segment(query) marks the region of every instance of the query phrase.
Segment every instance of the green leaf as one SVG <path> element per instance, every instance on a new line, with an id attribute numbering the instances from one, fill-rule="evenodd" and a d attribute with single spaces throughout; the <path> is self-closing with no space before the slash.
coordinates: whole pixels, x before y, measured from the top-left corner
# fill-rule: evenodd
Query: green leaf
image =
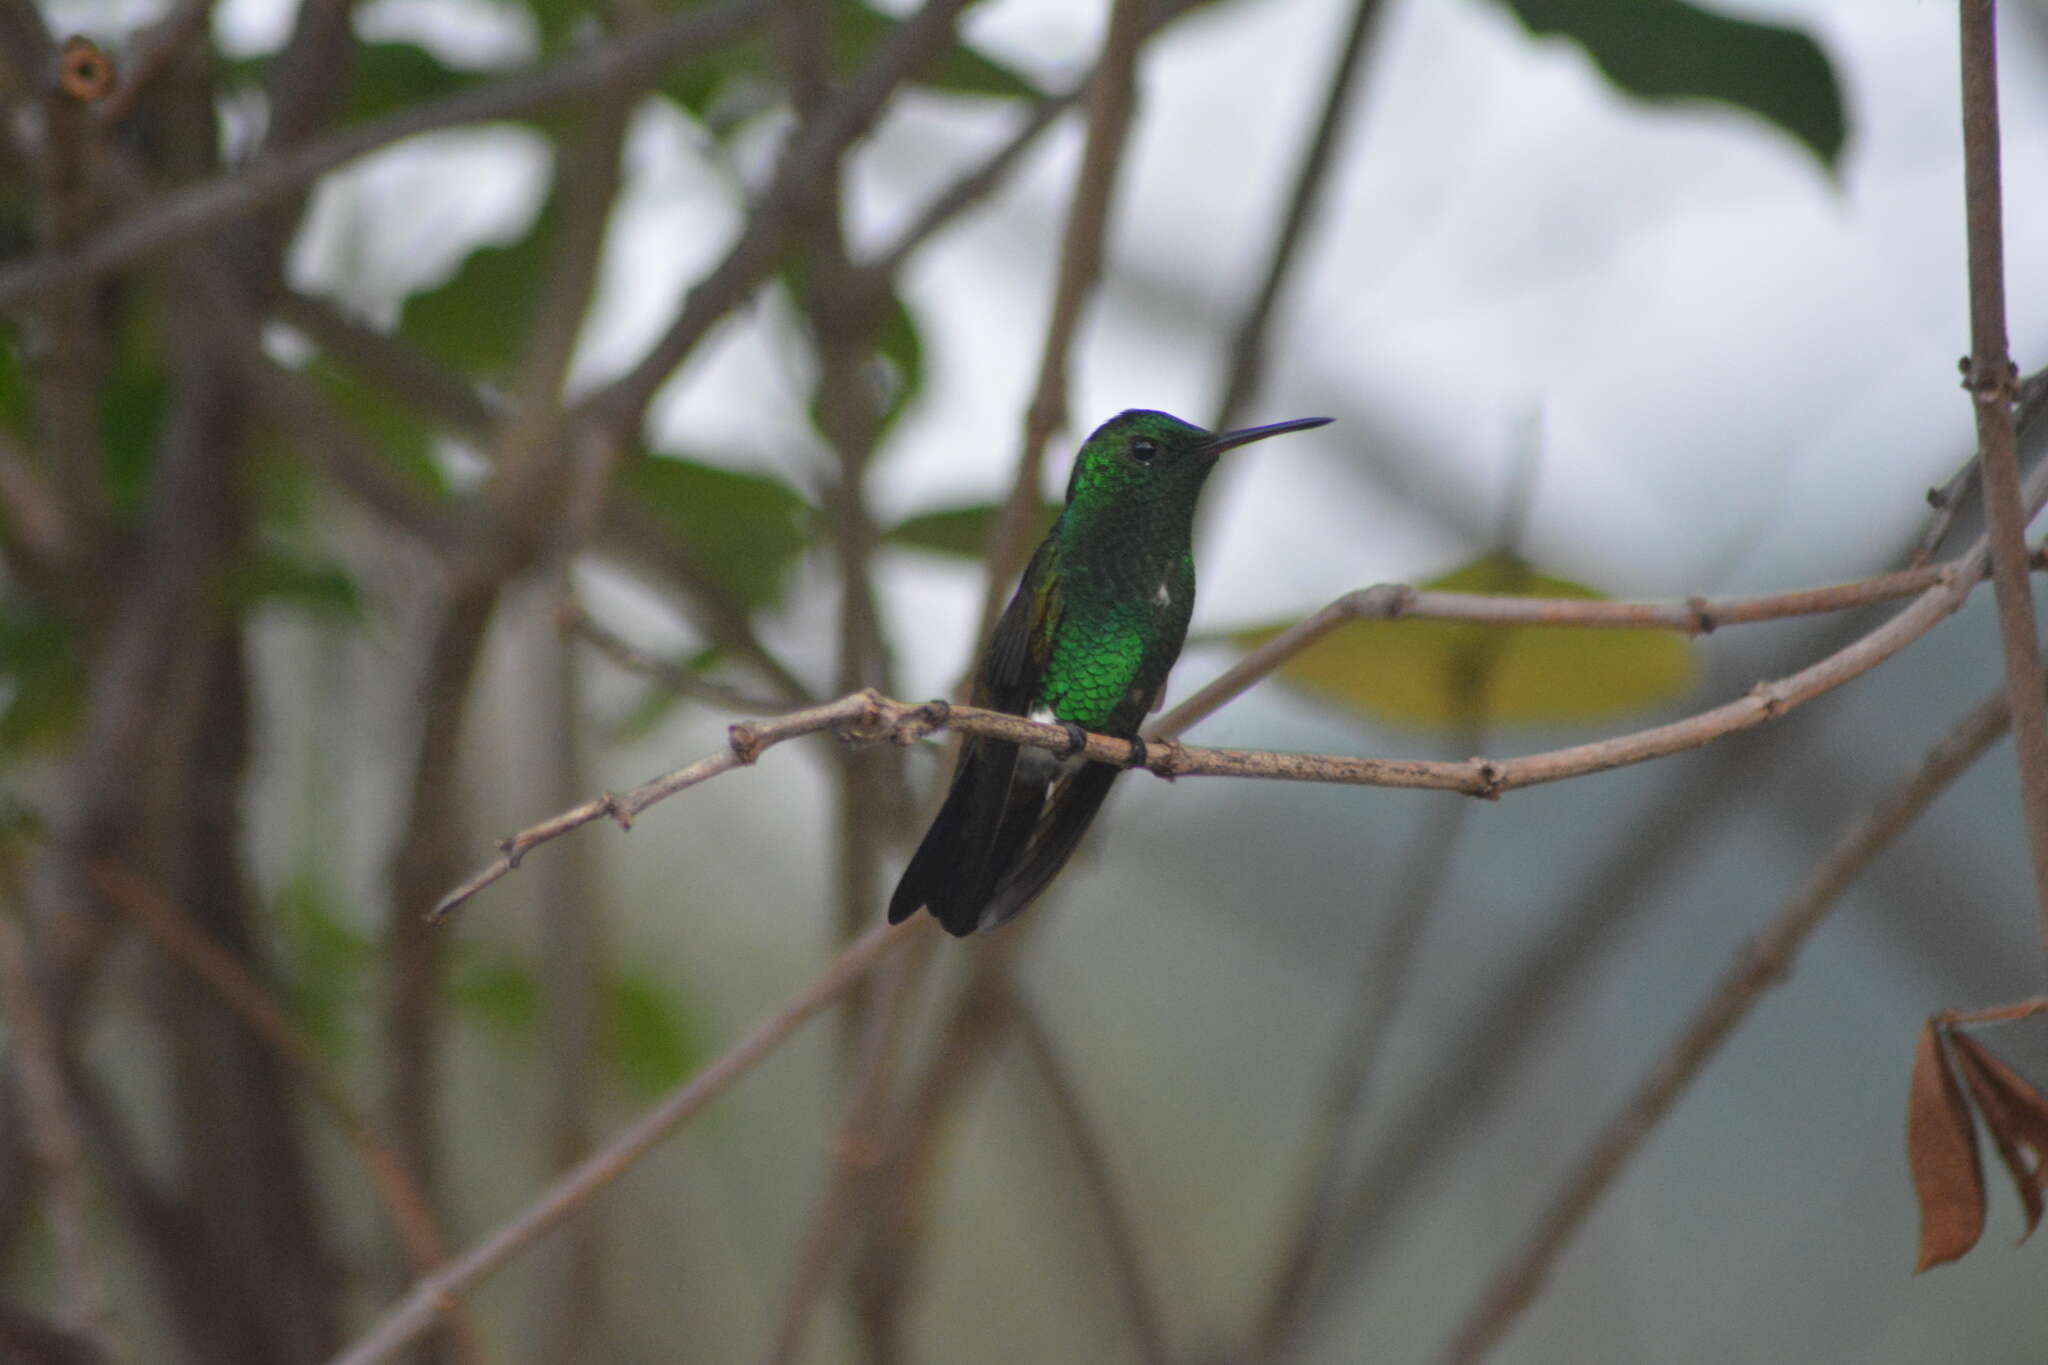
<path id="1" fill-rule="evenodd" d="M 976 504 L 932 510 L 912 516 L 883 534 L 887 544 L 980 561 L 987 557 L 995 519 L 1001 508 L 995 504 Z M 1029 539 L 1032 544 L 1043 538 L 1060 512 L 1060 503 L 1042 502 L 1034 516 Z"/>
<path id="2" fill-rule="evenodd" d="M 924 373 L 922 337 L 915 318 L 899 296 L 891 291 L 887 312 L 875 336 L 876 351 L 885 373 L 881 378 L 887 386 L 887 397 L 879 430 L 886 431 L 923 389 Z"/>
<path id="3" fill-rule="evenodd" d="M 281 887 L 271 910 L 282 946 L 286 1009 L 300 1029 L 330 1056 L 339 1054 L 348 1046 L 348 1016 L 371 998 L 373 974 L 380 960 L 375 946 L 342 916 L 338 901 L 316 875 L 300 872 Z"/>
<path id="4" fill-rule="evenodd" d="M 353 429 L 419 494 L 438 499 L 450 494 L 445 470 L 433 451 L 436 431 L 415 409 L 391 397 L 384 389 L 360 381 L 353 373 L 318 358 L 309 365 L 305 374 L 320 388 Z M 284 496 L 292 490 L 282 481 L 270 491 Z"/>
<path id="5" fill-rule="evenodd" d="M 1846 113 L 1832 64 L 1816 41 L 1797 29 L 1739 19 L 1705 10 L 1680 0 L 1501 0 L 1534 36 L 1560 35 L 1580 45 L 1612 83 L 1622 90 L 1650 100 L 1697 98 L 1723 102 L 1758 115 L 1805 145 L 1831 171 L 1836 169 L 1846 138 Z"/>
<path id="6" fill-rule="evenodd" d="M 621 1081 L 635 1093 L 643 1096 L 661 1093 L 676 1084 L 700 1065 L 704 1054 L 699 1031 L 677 1003 L 673 989 L 647 975 L 620 971 L 606 981 L 606 1051 Z"/>
<path id="7" fill-rule="evenodd" d="M 533 16 L 545 49 L 551 51 L 559 49 L 569 37 L 574 36 L 581 21 L 603 11 L 582 0 L 527 0 L 526 7 Z"/>
<path id="8" fill-rule="evenodd" d="M 540 1012 L 540 987 L 532 970 L 514 958 L 485 954 L 479 949 L 458 953 L 449 975 L 448 996 L 455 1005 L 509 1039 L 522 1043 L 530 1040 L 537 1028 Z"/>
<path id="9" fill-rule="evenodd" d="M 138 515 L 145 504 L 150 475 L 170 393 L 163 339 L 163 311 L 153 290 L 130 287 L 117 294 L 116 331 L 109 374 L 101 387 L 99 421 L 112 500 L 122 511 Z"/>
<path id="10" fill-rule="evenodd" d="M 658 680 L 650 682 L 631 711 L 610 729 L 608 739 L 614 745 L 627 745 L 646 739 L 670 716 L 686 694 Z M 673 663 L 675 667 L 694 673 L 709 674 L 725 657 L 724 652 L 715 648 L 704 648 L 685 660 Z"/>
<path id="11" fill-rule="evenodd" d="M 719 584 L 748 606 L 767 605 L 779 597 L 785 572 L 809 543 L 812 510 L 802 497 L 774 477 L 734 472 L 688 458 L 655 454 L 630 463 L 621 478 L 621 491 L 645 504 Z"/>
<path id="12" fill-rule="evenodd" d="M 19 351 L 21 339 L 18 330 L 0 330 L 0 429 L 24 438 L 29 429 L 28 387 Z"/>
<path id="13" fill-rule="evenodd" d="M 363 43 L 355 49 L 353 74 L 347 93 L 346 122 L 364 121 L 392 113 L 481 82 L 482 74 L 466 72 L 444 65 L 431 51 L 411 42 L 391 41 Z"/>
<path id="14" fill-rule="evenodd" d="M 355 621 L 363 616 L 361 597 L 352 579 L 337 565 L 308 560 L 281 546 L 265 545 L 251 548 L 226 570 L 221 586 L 221 602 L 229 610 L 238 613 L 265 603 L 283 603 L 317 611 L 338 612 Z"/>
<path id="15" fill-rule="evenodd" d="M 1539 724 L 1603 719 L 1660 704 L 1682 694 L 1694 680 L 1693 654 L 1686 640 L 1666 631 L 1484 625 L 1467 621 L 1349 621 L 1282 666 L 1277 677 L 1303 692 L 1388 723 L 1427 729 L 1463 727 L 1480 720 L 1490 724 Z M 1423 587 L 1448 591 L 1588 599 L 1602 595 L 1569 580 L 1536 573 L 1511 556 L 1493 553 Z M 1256 648 L 1285 628 L 1285 624 L 1237 632 L 1230 638 L 1243 649 Z"/>
<path id="16" fill-rule="evenodd" d="M 444 285 L 409 297 L 404 307 L 400 332 L 445 363 L 472 374 L 501 375 L 511 372 L 522 354 L 529 308 L 540 295 L 557 217 L 556 195 L 550 191 L 526 234 L 507 244 L 480 246 Z"/>
<path id="17" fill-rule="evenodd" d="M 742 113 L 759 112 L 766 98 L 776 98 L 783 76 L 775 46 L 764 38 L 750 38 L 730 44 L 710 58 L 685 64 L 662 82 L 662 91 L 699 119 L 730 127 L 744 119 L 714 117 L 722 95 L 735 94 Z M 911 75 L 910 84 L 929 90 L 979 97 L 1024 98 L 1042 94 L 1038 86 L 1017 71 L 986 56 L 964 42 L 955 41 Z M 836 0 L 829 5 L 831 57 L 835 70 L 842 79 L 854 72 L 902 25 L 902 20 L 855 0 Z"/>
<path id="18" fill-rule="evenodd" d="M 0 604 L 0 755 L 16 756 L 57 747 L 73 735 L 83 719 L 87 680 L 74 624 L 61 616 L 41 614 L 25 604 Z"/>
<path id="19" fill-rule="evenodd" d="M 936 59 L 914 74 L 912 83 L 952 93 L 1011 98 L 1039 95 L 1037 87 L 1014 71 L 987 58 L 962 41 L 954 41 Z M 842 72 L 854 70 L 876 47 L 901 26 L 902 22 L 865 4 L 841 0 L 829 7 L 833 18 L 832 38 L 836 68 Z"/>

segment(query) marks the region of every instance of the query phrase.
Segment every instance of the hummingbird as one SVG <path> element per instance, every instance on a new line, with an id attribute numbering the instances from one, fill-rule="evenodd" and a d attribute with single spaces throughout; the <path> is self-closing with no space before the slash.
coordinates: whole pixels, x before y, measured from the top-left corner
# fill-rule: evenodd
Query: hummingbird
<path id="1" fill-rule="evenodd" d="M 1129 409 L 1091 433 L 1075 459 L 1061 513 L 1033 555 L 979 662 L 971 693 L 973 705 L 1065 726 L 1070 741 L 1065 754 L 977 736 L 965 739 L 947 796 L 892 895 L 887 920 L 898 924 L 924 907 L 955 937 L 992 927 L 1016 915 L 1044 890 L 1075 850 L 1123 767 L 1079 758 L 1090 730 L 1130 740 L 1133 768 L 1147 762 L 1138 726 L 1160 701 L 1169 672 L 1183 648 L 1194 601 L 1193 518 L 1200 491 L 1220 454 L 1275 435 L 1326 425 L 1329 418 L 1303 418 L 1215 434 L 1160 411 Z"/>

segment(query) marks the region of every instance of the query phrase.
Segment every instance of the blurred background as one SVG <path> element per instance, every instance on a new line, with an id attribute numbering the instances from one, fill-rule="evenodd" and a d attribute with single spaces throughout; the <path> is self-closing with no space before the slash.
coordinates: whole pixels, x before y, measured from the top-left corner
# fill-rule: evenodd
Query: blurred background
<path id="1" fill-rule="evenodd" d="M 643 0 L 3 0 L 0 191 L 0 965 L 8 1083 L 0 1111 L 0 1356 L 27 1361 L 313 1362 L 337 1353 L 430 1264 L 516 1215 L 560 1171 L 726 1050 L 872 924 L 944 781 L 949 750 L 804 739 L 643 813 L 542 847 L 438 930 L 422 914 L 512 830 L 720 749 L 732 721 L 872 686 L 910 701 L 953 693 L 975 653 L 1001 504 L 1057 497 L 1078 440 L 1126 406 L 1219 426 L 1326 414 L 1334 425 L 1234 455 L 1205 495 L 1195 631 L 1167 694 L 1182 699 L 1269 630 L 1382 580 L 1636 599 L 1759 593 L 1851 580 L 1907 564 L 1975 437 L 1955 366 L 1968 344 L 1954 7 L 1833 0 L 1367 0 L 652 5 Z M 1779 722 L 1667 760 L 1479 802 L 1439 793 L 1129 777 L 1078 861 L 1028 917 L 971 941 L 924 935 L 555 1233 L 487 1279 L 407 1358 L 476 1361 L 1400 1361 L 1442 1359 L 1605 1125 L 1823 856 L 2002 675 L 1988 590 L 1924 642 Z M 2002 1187 L 1978 1251 L 1917 1278 L 1903 1101 L 1924 1016 L 2037 992 L 2043 968 L 2011 749 L 1999 746 L 1883 853 L 1605 1190 L 1492 1356 L 1518 1362 L 2039 1360 L 2048 1334 L 2040 1255 Z M 1684 636 L 1361 624 L 1195 728 L 1190 743 L 1379 757 L 1529 753 L 1690 715 L 1823 657 L 1885 619 L 1890 607 Z M 2048 4 L 2008 3 L 2000 23 L 2012 351 L 2028 371 L 2048 337 Z M 1044 354 L 1061 289 L 1082 306 L 1070 349 Z M 2048 1051 L 2020 1025 L 1997 1046 L 2040 1077 Z M 1091 136 L 1113 194 L 1078 193 Z"/>

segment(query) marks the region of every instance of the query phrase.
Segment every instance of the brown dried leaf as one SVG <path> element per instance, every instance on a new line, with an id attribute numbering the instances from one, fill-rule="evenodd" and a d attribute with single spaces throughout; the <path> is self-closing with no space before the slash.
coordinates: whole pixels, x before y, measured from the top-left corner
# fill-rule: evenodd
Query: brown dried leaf
<path id="1" fill-rule="evenodd" d="M 2032 1179 L 2037 1189 L 2048 1191 L 2048 1099 L 2023 1076 L 1977 1041 L 1957 1032 L 1951 1037 L 1954 1043 L 1997 1089 L 2010 1120 L 2010 1132 L 2015 1141 L 2034 1150 L 2036 1158 Z"/>
<path id="2" fill-rule="evenodd" d="M 2031 1235 L 2042 1218 L 2044 1197 L 2039 1182 L 2043 1150 L 2026 1130 L 2025 1120 L 2016 1113 L 2003 1081 L 1993 1070 L 2003 1065 L 1976 1041 L 1960 1031 L 1950 1036 L 1955 1071 L 1961 1074 L 2000 1159 L 2012 1179 L 2025 1212 L 2026 1226 L 2021 1242 Z"/>
<path id="3" fill-rule="evenodd" d="M 1907 1121 L 1908 1157 L 1921 1215 L 1921 1235 L 1917 1272 L 1958 1259 L 1976 1243 L 1982 1232 L 1985 1215 L 1984 1184 L 1968 1102 L 1947 1065 L 1936 1026 L 1931 1020 L 1919 1038 L 1912 1072 Z"/>

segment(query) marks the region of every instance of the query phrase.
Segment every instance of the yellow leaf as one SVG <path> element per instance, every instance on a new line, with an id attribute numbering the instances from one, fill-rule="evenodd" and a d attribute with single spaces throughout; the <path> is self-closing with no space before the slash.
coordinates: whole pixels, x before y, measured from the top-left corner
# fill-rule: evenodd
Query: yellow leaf
<path id="1" fill-rule="evenodd" d="M 1686 639 L 1666 631 L 1486 625 L 1467 621 L 1348 621 L 1282 667 L 1277 677 L 1307 693 L 1386 722 L 1424 728 L 1493 724 L 1532 724 L 1596 720 L 1657 705 L 1683 693 L 1695 679 L 1693 654 Z M 1593 599 L 1602 595 L 1571 581 L 1535 572 L 1511 556 L 1493 553 L 1425 585 L 1426 589 L 1553 598 Z M 1287 628 L 1283 624 L 1236 632 L 1233 642 L 1249 650 Z"/>

